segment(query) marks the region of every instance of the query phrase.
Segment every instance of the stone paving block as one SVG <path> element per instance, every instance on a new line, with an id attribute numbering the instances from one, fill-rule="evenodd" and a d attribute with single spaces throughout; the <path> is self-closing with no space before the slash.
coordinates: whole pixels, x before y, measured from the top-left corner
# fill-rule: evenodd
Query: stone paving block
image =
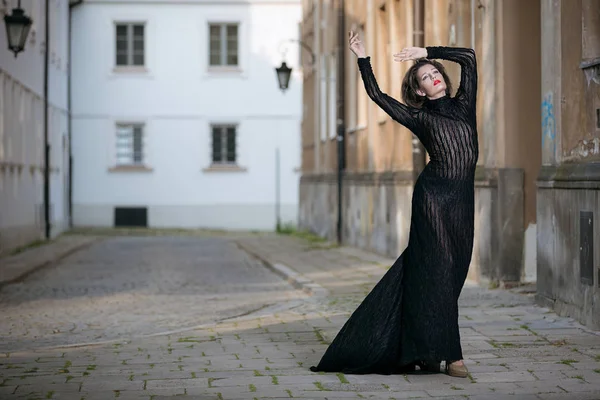
<path id="1" fill-rule="evenodd" d="M 185 379 L 151 379 L 147 380 L 143 386 L 147 390 L 156 390 L 172 389 L 181 388 L 209 388 L 209 379 L 205 378 L 192 378 L 190 377 Z"/>
<path id="2" fill-rule="evenodd" d="M 581 370 L 596 370 L 596 369 L 600 370 L 600 362 L 598 361 L 580 361 L 582 362 L 573 363 L 572 366 L 574 369 Z"/>
<path id="3" fill-rule="evenodd" d="M 468 368 L 470 373 L 474 376 L 475 376 L 479 373 L 501 372 L 506 372 L 504 371 L 510 370 L 506 367 L 501 365 L 469 365 Z"/>
<path id="4" fill-rule="evenodd" d="M 227 354 L 251 354 L 255 352 L 255 349 L 250 345 L 243 343 L 238 343 L 236 344 L 231 344 L 225 345 L 224 349 L 224 353 Z"/>
<path id="5" fill-rule="evenodd" d="M 25 380 L 17 386 L 15 393 L 19 395 L 33 392 L 37 392 L 44 393 L 45 397 L 49 392 L 56 393 L 60 392 L 63 393 L 76 393 L 80 391 L 81 384 L 72 383 L 50 384 L 38 384 L 38 382 Z"/>
<path id="6" fill-rule="evenodd" d="M 185 395 L 189 398 L 193 398 L 195 400 L 221 400 L 215 395 L 205 395 L 197 394 L 192 397 Z M 153 397 L 150 398 L 153 400 L 172 400 L 174 396 L 168 395 L 157 395 Z M 227 398 L 229 399 L 222 399 L 225 400 L 232 400 L 232 398 Z"/>
<path id="7" fill-rule="evenodd" d="M 425 392 L 431 397 L 454 396 L 463 396 L 482 395 L 504 393 L 512 393 L 520 387 L 513 383 L 505 383 L 492 385 L 488 383 L 471 383 L 470 381 L 464 382 L 459 381 L 448 385 L 442 389 L 426 389 Z"/>
<path id="8" fill-rule="evenodd" d="M 583 370 L 577 370 L 569 373 L 565 373 L 566 376 L 572 378 L 582 379 L 589 383 L 593 384 L 600 387 L 600 370 L 595 371 Z"/>
<path id="9" fill-rule="evenodd" d="M 460 397 L 479 395 L 485 395 L 501 393 L 510 393 L 519 388 L 513 384 L 510 386 L 505 386 L 501 389 L 491 390 L 490 386 L 485 384 L 475 384 L 469 383 L 461 384 L 448 385 L 445 389 L 429 389 L 424 391 L 430 396 L 437 398 L 447 396 L 462 396 Z"/>
<path id="10" fill-rule="evenodd" d="M 307 384 L 314 384 L 314 382 L 329 383 L 341 383 L 340 379 L 335 375 L 325 374 L 308 374 L 304 375 L 282 376 L 278 376 L 278 380 L 280 384 L 286 385 Z"/>
<path id="11" fill-rule="evenodd" d="M 535 360 L 543 362 L 549 362 L 553 361 L 558 363 L 563 362 L 568 362 L 573 361 L 572 364 L 575 364 L 579 362 L 585 362 L 591 359 L 587 356 L 573 352 L 569 352 L 561 355 L 539 355 L 535 356 Z"/>
<path id="12" fill-rule="evenodd" d="M 516 385 L 522 390 L 518 390 L 512 391 L 515 393 L 532 393 L 536 394 L 555 393 L 565 393 L 565 390 L 561 389 L 557 383 L 562 379 L 566 378 L 557 378 L 555 379 L 545 380 L 541 380 L 530 382 L 518 382 Z"/>
<path id="13" fill-rule="evenodd" d="M 205 362 L 200 362 L 196 368 L 207 368 L 211 370 L 221 370 L 226 369 L 231 370 L 235 370 L 239 368 L 255 368 L 258 366 L 264 366 L 268 363 L 264 360 L 218 360 L 218 362 L 212 363 L 211 359 L 207 358 Z M 242 367 L 239 366 L 242 365 Z"/>
<path id="14" fill-rule="evenodd" d="M 292 392 L 293 398 L 297 398 L 306 399 L 310 398 L 315 399 L 354 399 L 361 398 L 358 393 L 354 392 L 338 391 L 328 391 L 308 390 L 304 391 L 294 390 Z M 367 397 L 363 394 L 359 394 L 362 396 Z"/>
<path id="15" fill-rule="evenodd" d="M 509 371 L 507 372 L 481 373 L 476 374 L 475 378 L 477 382 L 481 383 L 488 382 L 494 383 L 495 382 L 512 382 L 533 381 L 537 379 L 529 372 L 515 371 Z"/>
<path id="16" fill-rule="evenodd" d="M 463 350 L 466 352 L 481 351 L 492 351 L 497 347 L 495 346 L 494 346 L 488 342 L 474 342 L 470 343 L 468 342 L 463 346 Z"/>
<path id="17" fill-rule="evenodd" d="M 580 379 L 572 378 L 568 378 L 560 380 L 554 380 L 553 382 L 561 388 L 567 392 L 571 392 L 575 393 L 580 392 L 588 392 L 596 390 L 597 386 L 586 382 Z"/>
<path id="18" fill-rule="evenodd" d="M 548 362 L 540 361 L 530 362 L 518 362 L 510 363 L 510 369 L 517 371 L 525 371 L 529 369 L 533 370 L 534 372 L 541 371 L 570 371 L 575 370 L 578 363 L 570 364 L 565 364 L 560 362 L 554 361 L 546 361 Z"/>
<path id="19" fill-rule="evenodd" d="M 594 391 L 596 392 L 584 393 L 566 393 L 548 394 L 544 394 L 543 397 L 541 395 L 540 398 L 542 400 L 596 400 L 600 399 L 600 391 Z"/>
<path id="20" fill-rule="evenodd" d="M 350 391 L 362 393 L 363 392 L 387 391 L 388 390 L 378 383 L 367 383 L 353 384 L 337 382 L 327 381 L 322 381 L 320 380 L 314 383 L 316 389 L 320 390 L 329 391 Z"/>
<path id="21" fill-rule="evenodd" d="M 113 390 L 128 391 L 143 390 L 144 383 L 139 381 L 116 381 L 108 380 L 109 381 L 84 382 L 81 386 L 81 391 L 91 392 Z"/>
<path id="22" fill-rule="evenodd" d="M 269 385 L 273 385 L 272 381 L 273 381 L 272 377 L 268 376 L 239 377 L 237 375 L 236 377 L 216 379 L 210 382 L 210 387 L 216 388 L 225 387 L 245 387 L 251 385 L 251 384 L 257 386 L 261 385 L 265 386 Z"/>
<path id="23" fill-rule="evenodd" d="M 533 369 L 528 370 L 539 380 L 542 381 L 549 381 L 557 379 L 564 379 L 570 377 L 574 372 L 570 374 L 567 373 L 567 371 L 556 370 L 554 371 L 537 371 Z"/>
<path id="24" fill-rule="evenodd" d="M 426 398 L 431 398 L 427 392 L 423 391 L 408 390 L 399 392 L 397 391 L 373 392 L 368 392 L 368 391 L 359 393 L 365 398 L 386 399 L 384 400 L 393 399 L 401 400 L 405 399 Z"/>
<path id="25" fill-rule="evenodd" d="M 95 377 L 100 376 L 108 378 L 112 378 L 120 376 L 128 376 L 133 373 L 134 374 L 139 374 L 143 373 L 147 371 L 152 371 L 153 367 L 147 364 L 143 365 L 144 364 L 123 366 L 116 363 L 115 362 L 116 366 L 97 366 L 94 364 L 90 364 L 85 370 L 87 376 L 93 376 Z"/>
<path id="26" fill-rule="evenodd" d="M 492 394 L 490 395 L 486 394 L 477 395 L 469 396 L 469 400 L 540 400 L 539 396 L 532 394 L 518 394 L 514 395 L 506 394 Z"/>
<path id="27" fill-rule="evenodd" d="M 247 385 L 245 386 L 234 386 L 204 389 L 200 388 L 190 388 L 187 392 L 189 397 L 200 395 L 208 396 L 212 395 L 216 398 L 220 395 L 223 399 L 238 398 L 250 400 L 257 396 L 257 398 L 264 397 L 285 397 L 289 398 L 288 394 L 285 390 L 285 388 L 275 386 L 263 387 L 256 385 L 253 386 Z"/>
<path id="28" fill-rule="evenodd" d="M 145 391 L 120 391 L 102 390 L 104 391 L 81 392 L 80 395 L 79 400 L 83 397 L 86 400 L 105 400 L 118 398 L 123 400 L 127 399 L 136 400 L 147 400 L 150 398 L 148 393 Z"/>
<path id="29" fill-rule="evenodd" d="M 404 399 L 425 398 L 430 398 L 426 392 L 414 391 L 402 392 L 398 393 L 386 392 L 374 392 L 364 391 L 366 392 L 361 392 L 361 397 L 374 400 Z M 330 397 L 325 393 L 326 398 L 338 398 L 336 397 Z M 461 400 L 465 400 L 462 397 Z"/>
<path id="30" fill-rule="evenodd" d="M 207 379 L 207 380 L 212 378 L 213 380 L 218 379 L 237 377 L 247 378 L 264 375 L 270 374 L 270 371 L 246 370 L 240 370 L 238 371 L 219 371 L 203 372 L 196 374 L 196 377 L 201 378 Z M 257 371 L 260 375 L 257 375 Z"/>
<path id="31" fill-rule="evenodd" d="M 58 393 L 54 393 L 51 398 L 54 400 L 80 400 L 83 398 L 87 400 L 91 397 L 90 395 L 86 396 L 80 392 L 76 393 L 72 393 L 60 392 Z M 106 398 L 110 399 L 114 398 L 115 394 L 111 393 L 112 394 L 106 394 L 106 396 L 111 396 Z"/>
<path id="32" fill-rule="evenodd" d="M 581 346 L 581 345 L 588 346 L 600 346 L 600 336 L 589 334 L 584 335 L 572 336 L 563 336 L 562 339 L 565 339 L 570 345 Z"/>
<path id="33" fill-rule="evenodd" d="M 18 385 L 7 385 L 5 386 L 0 386 L 0 398 L 5 399 L 5 398 L 9 398 L 9 396 L 14 394 L 17 390 L 18 389 Z"/>

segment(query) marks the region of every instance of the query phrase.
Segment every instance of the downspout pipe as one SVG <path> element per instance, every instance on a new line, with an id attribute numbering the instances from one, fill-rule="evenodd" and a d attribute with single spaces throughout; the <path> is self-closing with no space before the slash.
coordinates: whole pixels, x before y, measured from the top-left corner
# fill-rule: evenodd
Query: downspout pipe
<path id="1" fill-rule="evenodd" d="M 50 33 L 49 25 L 50 21 L 49 14 L 49 6 L 50 0 L 45 0 L 45 35 L 44 58 L 44 82 L 43 87 L 44 109 L 44 132 L 43 136 L 44 144 L 44 182 L 43 195 L 45 230 L 45 236 L 46 240 L 50 240 L 51 235 L 50 198 L 50 151 L 49 136 L 48 132 L 49 128 L 49 101 L 48 97 L 49 69 L 49 61 Z"/>
<path id="2" fill-rule="evenodd" d="M 425 30 L 424 0 L 413 0 L 413 46 L 418 47 L 425 47 L 424 28 Z M 425 149 L 416 136 L 413 133 L 413 138 L 412 142 L 413 146 L 413 175 L 415 180 L 424 168 L 426 159 L 425 154 Z"/>
<path id="3" fill-rule="evenodd" d="M 69 228 L 73 229 L 73 167 L 72 126 L 72 97 L 71 93 L 72 77 L 72 45 L 71 47 L 72 40 L 72 21 L 73 9 L 77 6 L 83 3 L 83 0 L 79 0 L 70 2 L 69 7 L 68 36 L 68 63 L 67 86 L 67 99 L 68 121 L 68 155 L 69 159 L 68 164 L 68 214 Z"/>
<path id="4" fill-rule="evenodd" d="M 337 76 L 337 149 L 338 156 L 337 175 L 338 202 L 337 229 L 337 240 L 340 245 L 343 241 L 343 178 L 346 168 L 345 128 L 346 130 L 345 115 L 345 57 L 346 43 L 345 20 L 345 0 L 339 0 L 338 15 L 338 54 L 337 65 L 338 69 Z"/>

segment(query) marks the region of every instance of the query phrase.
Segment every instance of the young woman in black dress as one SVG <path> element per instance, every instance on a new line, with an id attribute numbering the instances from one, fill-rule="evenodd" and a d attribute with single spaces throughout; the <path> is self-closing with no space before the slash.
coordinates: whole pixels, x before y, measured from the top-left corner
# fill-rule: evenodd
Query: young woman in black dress
<path id="1" fill-rule="evenodd" d="M 402 86 L 403 104 L 382 92 L 377 83 L 363 45 L 355 33 L 350 32 L 350 49 L 358 58 L 358 64 L 366 91 L 371 99 L 396 121 L 410 129 L 422 142 L 430 157 L 430 161 L 418 177 L 413 191 L 411 221 L 408 245 L 393 265 L 354 312 L 327 349 L 320 362 L 312 371 L 341 372 L 352 374 L 388 374 L 414 371 L 416 366 L 427 371 L 439 372 L 441 362 L 445 360 L 445 372 L 452 376 L 466 377 L 469 373 L 463 361 L 458 322 L 458 299 L 466 279 L 472 254 L 474 230 L 474 176 L 478 155 L 478 140 L 476 126 L 477 66 L 473 49 L 445 47 L 406 48 L 393 56 L 396 61 L 416 61 L 406 74 Z M 451 84 L 443 66 L 432 59 L 441 59 L 456 62 L 461 66 L 461 82 L 455 96 L 451 98 Z"/>

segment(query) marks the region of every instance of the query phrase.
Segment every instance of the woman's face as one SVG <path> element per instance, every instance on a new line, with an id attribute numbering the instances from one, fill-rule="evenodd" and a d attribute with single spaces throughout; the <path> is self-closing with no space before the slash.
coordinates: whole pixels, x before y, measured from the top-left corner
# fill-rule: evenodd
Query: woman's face
<path id="1" fill-rule="evenodd" d="M 442 74 L 434 65 L 427 64 L 420 67 L 417 71 L 417 78 L 419 82 L 419 88 L 416 93 L 421 96 L 425 96 L 430 99 L 436 99 L 442 97 L 446 94 L 446 83 Z"/>

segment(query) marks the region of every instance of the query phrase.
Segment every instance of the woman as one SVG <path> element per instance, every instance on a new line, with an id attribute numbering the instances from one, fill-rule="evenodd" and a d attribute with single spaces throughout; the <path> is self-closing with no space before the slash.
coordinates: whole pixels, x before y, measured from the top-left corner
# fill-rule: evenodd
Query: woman
<path id="1" fill-rule="evenodd" d="M 413 191 L 411 223 L 408 246 L 351 316 L 330 345 L 317 367 L 312 367 L 311 371 L 341 372 L 353 374 L 388 374 L 414 371 L 416 366 L 423 370 L 440 373 L 440 361 L 445 361 L 446 374 L 465 378 L 469 372 L 463 362 L 458 322 L 458 299 L 466 278 L 472 254 L 474 229 L 474 175 L 478 154 L 478 144 L 476 128 L 476 104 L 477 74 L 475 53 L 470 49 L 441 47 L 407 48 L 393 56 L 396 61 L 417 60 L 404 77 L 402 88 L 404 105 L 380 91 L 363 45 L 355 33 L 350 32 L 350 48 L 357 57 L 362 78 L 369 97 L 396 121 L 410 129 L 423 144 L 431 159 L 418 178 Z M 426 58 L 435 58 L 458 62 L 461 67 L 461 81 L 455 97 L 450 97 L 451 84 L 442 64 Z"/>

